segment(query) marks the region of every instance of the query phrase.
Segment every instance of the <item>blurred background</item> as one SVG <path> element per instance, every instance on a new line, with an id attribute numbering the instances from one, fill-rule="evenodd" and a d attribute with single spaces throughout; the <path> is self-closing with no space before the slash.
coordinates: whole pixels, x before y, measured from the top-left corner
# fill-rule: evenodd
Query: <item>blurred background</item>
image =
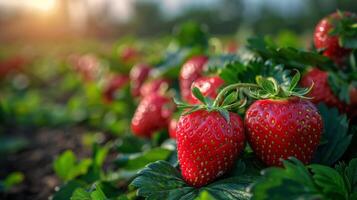
<path id="1" fill-rule="evenodd" d="M 338 8 L 342 10 L 357 11 L 357 3 L 353 3 L 353 0 L 262 0 L 198 0 L 194 1 L 188 0 L 0 0 L 0 41 L 35 41 L 58 40 L 76 38 L 99 38 L 108 40 L 129 34 L 142 37 L 154 37 L 170 33 L 174 25 L 187 20 L 194 20 L 205 24 L 211 34 L 225 35 L 234 33 L 242 30 L 256 34 L 274 34 L 279 31 L 288 29 L 299 34 L 310 32 L 319 19 Z"/>

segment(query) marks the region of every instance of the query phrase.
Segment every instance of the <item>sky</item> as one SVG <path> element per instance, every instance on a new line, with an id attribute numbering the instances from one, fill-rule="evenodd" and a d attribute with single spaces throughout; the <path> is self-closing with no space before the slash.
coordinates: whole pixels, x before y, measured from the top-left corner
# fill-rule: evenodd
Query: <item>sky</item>
<path id="1" fill-rule="evenodd" d="M 173 17 L 178 15 L 188 8 L 201 7 L 211 7 L 216 6 L 222 2 L 221 0 L 85 0 L 87 1 L 79 0 L 70 0 L 70 6 L 75 20 L 79 21 L 89 12 L 95 12 L 106 7 L 108 16 L 113 20 L 122 21 L 127 21 L 134 12 L 133 4 L 137 1 L 149 1 L 157 3 L 163 12 L 168 17 Z M 304 2 L 308 0 L 243 0 L 245 7 L 245 15 L 253 15 L 258 14 L 259 8 L 265 4 L 274 9 L 279 13 L 283 15 L 295 15 L 304 9 Z M 55 9 L 56 5 L 59 0 L 0 0 L 0 6 L 8 10 L 14 9 L 31 11 L 37 13 L 41 13 L 45 14 L 51 12 L 51 10 Z"/>

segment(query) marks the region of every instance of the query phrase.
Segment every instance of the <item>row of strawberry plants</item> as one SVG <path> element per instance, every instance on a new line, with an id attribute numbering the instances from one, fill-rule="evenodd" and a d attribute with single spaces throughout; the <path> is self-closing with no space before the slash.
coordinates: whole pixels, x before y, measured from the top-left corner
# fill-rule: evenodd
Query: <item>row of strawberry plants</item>
<path id="1" fill-rule="evenodd" d="M 357 169 L 354 120 L 356 113 L 356 69 L 355 58 L 356 18 L 354 14 L 338 12 L 322 20 L 317 26 L 314 35 L 314 49 L 307 51 L 298 50 L 290 47 L 278 47 L 268 38 L 253 38 L 248 40 L 248 49 L 242 49 L 238 53 L 229 55 L 215 54 L 207 50 L 207 42 L 203 42 L 204 32 L 197 28 L 195 33 L 200 40 L 189 40 L 184 29 L 192 28 L 192 24 L 181 29 L 175 42 L 177 49 L 169 54 L 155 67 L 145 64 L 138 64 L 130 72 L 131 95 L 139 101 L 131 122 L 131 134 L 127 134 L 103 147 L 95 146 L 93 157 L 77 162 L 75 156 L 70 152 L 63 153 L 55 162 L 55 170 L 65 183 L 54 195 L 54 199 L 134 199 L 142 197 L 148 199 L 350 199 L 356 199 Z M 126 80 L 119 76 L 112 81 L 105 95 L 106 101 L 112 103 L 116 101 L 112 95 Z M 103 170 L 103 163 L 110 148 L 116 150 L 118 156 L 113 163 L 114 167 L 109 170 Z"/>

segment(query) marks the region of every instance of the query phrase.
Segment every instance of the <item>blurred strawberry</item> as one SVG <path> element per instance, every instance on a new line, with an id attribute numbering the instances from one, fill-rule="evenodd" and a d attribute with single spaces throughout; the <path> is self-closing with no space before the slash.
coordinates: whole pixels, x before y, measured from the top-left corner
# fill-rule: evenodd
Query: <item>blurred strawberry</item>
<path id="1" fill-rule="evenodd" d="M 131 90 L 131 94 L 135 97 L 141 96 L 140 95 L 140 90 L 143 84 L 149 75 L 149 74 L 151 70 L 151 66 L 150 66 L 146 64 L 137 64 L 132 68 L 130 72 Z"/>
<path id="2" fill-rule="evenodd" d="M 333 92 L 328 82 L 328 72 L 320 70 L 316 68 L 314 68 L 306 73 L 303 77 L 300 83 L 302 87 L 309 87 L 313 84 L 315 85 L 307 96 L 312 97 L 311 101 L 316 104 L 322 102 L 330 107 L 334 107 L 338 108 L 342 112 L 351 112 L 352 108 L 357 106 L 357 91 L 355 87 L 350 86 L 349 90 L 350 102 L 348 105 L 340 100 Z"/>
<path id="3" fill-rule="evenodd" d="M 151 93 L 143 98 L 139 104 L 135 112 L 131 122 L 131 129 L 134 134 L 141 137 L 145 137 L 150 138 L 154 132 L 159 130 L 168 128 L 170 118 L 174 110 L 174 106 L 171 98 L 164 96 L 158 93 Z"/>
<path id="4" fill-rule="evenodd" d="M 88 54 L 84 55 L 73 55 L 70 57 L 70 61 L 73 66 L 74 69 L 81 74 L 82 77 L 87 81 L 91 81 L 95 79 L 98 75 L 100 71 L 100 62 L 97 57 L 91 54 Z"/>
<path id="5" fill-rule="evenodd" d="M 224 84 L 224 80 L 217 76 L 212 76 L 214 77 L 203 77 L 199 78 L 192 83 L 191 88 L 197 87 L 203 95 L 203 96 L 208 97 L 212 98 L 210 99 L 215 99 L 218 93 L 218 89 Z M 188 97 L 187 102 L 191 104 L 197 104 L 201 102 L 191 93 L 192 94 Z"/>
<path id="6" fill-rule="evenodd" d="M 134 62 L 140 57 L 140 53 L 136 48 L 132 47 L 126 47 L 124 48 L 123 48 L 120 54 L 120 59 L 125 63 L 130 63 Z"/>
<path id="7" fill-rule="evenodd" d="M 169 82 L 168 80 L 159 78 L 160 79 L 156 79 L 149 81 L 145 82 L 142 86 L 140 90 L 140 93 L 142 97 L 144 97 L 153 93 L 159 92 L 163 87 L 167 87 L 169 86 Z"/>
<path id="8" fill-rule="evenodd" d="M 168 130 L 170 138 L 175 139 L 176 137 L 176 133 L 177 119 L 173 118 L 170 120 L 170 121 Z"/>
<path id="9" fill-rule="evenodd" d="M 314 36 L 314 42 L 316 49 L 323 49 L 323 55 L 327 56 L 338 64 L 342 64 L 346 57 L 352 50 L 345 48 L 340 45 L 339 41 L 340 33 L 332 34 L 330 33 L 334 32 L 337 27 L 335 26 L 344 18 L 349 18 L 354 21 L 357 21 L 357 17 L 351 13 L 347 12 L 343 12 L 342 14 L 336 12 L 322 19 L 317 25 L 315 29 Z"/>
<path id="10" fill-rule="evenodd" d="M 24 65 L 26 64 L 27 60 L 23 57 L 19 55 L 17 56 L 10 57 L 0 61 L 0 77 L 3 77 L 12 72 L 17 71 L 21 71 Z"/>
<path id="11" fill-rule="evenodd" d="M 204 70 L 204 66 L 207 62 L 209 58 L 203 55 L 199 55 L 201 56 L 195 56 L 190 59 L 182 66 L 179 77 L 181 95 L 183 100 L 187 101 L 190 98 L 191 94 L 191 84 L 198 78 L 202 76 Z"/>
<path id="12" fill-rule="evenodd" d="M 104 90 L 103 97 L 104 95 L 104 100 L 109 103 L 115 100 L 115 94 L 128 83 L 129 79 L 126 75 L 125 75 L 118 74 L 113 76 L 105 87 Z"/>

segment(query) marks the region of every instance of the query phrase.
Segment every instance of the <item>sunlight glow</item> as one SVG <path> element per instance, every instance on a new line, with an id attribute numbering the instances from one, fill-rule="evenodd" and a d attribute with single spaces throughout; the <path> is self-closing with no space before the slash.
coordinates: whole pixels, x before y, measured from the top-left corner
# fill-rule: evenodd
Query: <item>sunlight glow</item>
<path id="1" fill-rule="evenodd" d="M 34 9 L 32 10 L 37 11 L 44 13 L 49 13 L 53 11 L 55 9 L 57 2 L 56 0 L 27 0 L 25 5 L 30 9 Z"/>

